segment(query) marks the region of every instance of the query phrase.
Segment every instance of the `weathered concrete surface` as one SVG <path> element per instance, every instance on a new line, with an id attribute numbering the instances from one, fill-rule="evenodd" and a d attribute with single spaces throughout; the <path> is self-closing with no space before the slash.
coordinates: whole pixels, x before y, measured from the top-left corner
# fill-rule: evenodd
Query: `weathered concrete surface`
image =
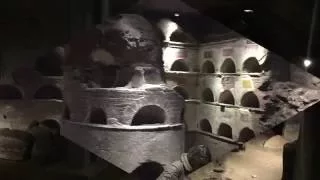
<path id="1" fill-rule="evenodd" d="M 14 160 L 24 160 L 30 158 L 30 154 L 33 141 L 32 135 L 26 132 L 17 130 L 4 129 L 0 129 L 0 157 L 1 159 Z"/>
<path id="2" fill-rule="evenodd" d="M 50 119 L 59 121 L 61 118 L 64 106 L 62 101 L 58 100 L 22 100 L 24 101 L 16 100 L 2 100 L 0 103 L 0 114 L 1 112 L 0 121 L 0 126 L 4 128 L 16 129 L 17 130 L 27 131 L 30 126 L 35 122 L 39 122 Z"/>
<path id="3" fill-rule="evenodd" d="M 160 126 L 144 126 L 135 128 L 131 126 L 118 126 L 102 125 L 82 124 L 68 121 L 64 121 L 63 124 L 62 134 L 69 139 L 95 154 L 127 172 L 130 173 L 142 163 L 148 161 L 154 161 L 163 164 L 167 164 L 179 159 L 181 153 L 184 149 L 184 145 L 180 142 L 184 137 L 184 131 L 182 125 L 178 124 L 173 126 L 166 125 Z"/>

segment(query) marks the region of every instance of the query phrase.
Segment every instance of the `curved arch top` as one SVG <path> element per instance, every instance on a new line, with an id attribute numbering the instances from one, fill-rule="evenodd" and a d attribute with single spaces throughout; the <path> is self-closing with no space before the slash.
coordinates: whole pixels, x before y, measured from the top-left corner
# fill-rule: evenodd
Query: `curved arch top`
<path id="1" fill-rule="evenodd" d="M 139 109 L 134 116 L 131 123 L 132 126 L 144 125 L 159 124 L 164 124 L 164 123 L 166 119 L 166 114 L 164 110 L 160 107 L 155 105 L 148 105 Z"/>
<path id="2" fill-rule="evenodd" d="M 261 73 L 262 71 L 262 69 L 258 61 L 255 57 L 252 57 L 248 58 L 248 59 L 244 61 L 242 70 L 243 72 L 252 73 Z"/>
<path id="3" fill-rule="evenodd" d="M 250 91 L 251 92 L 247 92 L 242 96 L 241 101 L 241 105 L 245 107 L 259 108 L 260 106 L 259 100 L 257 96 L 256 96 L 254 92 Z"/>
<path id="4" fill-rule="evenodd" d="M 202 100 L 208 102 L 214 102 L 214 96 L 212 90 L 210 88 L 206 88 L 202 93 Z"/>
<path id="5" fill-rule="evenodd" d="M 181 71 L 188 72 L 189 70 L 189 68 L 185 61 L 182 59 L 178 59 L 180 60 L 176 60 L 172 65 L 170 69 L 172 71 Z"/>
<path id="6" fill-rule="evenodd" d="M 90 114 L 89 121 L 89 122 L 95 124 L 107 124 L 107 118 L 105 112 L 104 113 L 103 109 L 99 108 L 96 108 L 92 109 L 92 110 Z"/>
<path id="7" fill-rule="evenodd" d="M 252 131 L 254 130 L 252 130 L 247 127 L 246 127 L 242 129 L 239 134 L 239 138 L 238 141 L 242 142 L 246 142 L 254 138 L 255 137 L 255 133 Z"/>
<path id="8" fill-rule="evenodd" d="M 205 73 L 215 73 L 215 68 L 212 62 L 208 60 L 209 61 L 204 62 L 202 66 L 202 72 Z"/>
<path id="9" fill-rule="evenodd" d="M 23 97 L 22 92 L 16 87 L 12 85 L 0 85 L 0 99 L 3 100 L 9 100 L 22 99 Z"/>
<path id="10" fill-rule="evenodd" d="M 235 104 L 235 100 L 233 95 L 230 90 L 227 90 L 223 91 L 220 95 L 219 99 L 219 103 L 228 104 L 234 105 Z"/>
<path id="11" fill-rule="evenodd" d="M 63 97 L 62 93 L 59 88 L 55 87 L 56 86 L 47 85 L 42 87 L 37 90 L 34 96 L 35 99 L 57 99 L 62 100 L 63 98 Z"/>
<path id="12" fill-rule="evenodd" d="M 202 119 L 199 124 L 199 127 L 201 131 L 212 133 L 212 128 L 210 123 L 209 120 L 205 119 Z"/>
<path id="13" fill-rule="evenodd" d="M 223 73 L 236 73 L 236 67 L 234 62 L 231 58 L 227 58 L 227 60 L 226 58 L 220 68 L 220 72 Z"/>
<path id="14" fill-rule="evenodd" d="M 229 125 L 225 123 L 221 123 L 218 129 L 217 135 L 218 134 L 220 136 L 221 136 L 232 139 L 233 135 L 232 134 L 232 129 L 230 125 L 229 127 Z"/>

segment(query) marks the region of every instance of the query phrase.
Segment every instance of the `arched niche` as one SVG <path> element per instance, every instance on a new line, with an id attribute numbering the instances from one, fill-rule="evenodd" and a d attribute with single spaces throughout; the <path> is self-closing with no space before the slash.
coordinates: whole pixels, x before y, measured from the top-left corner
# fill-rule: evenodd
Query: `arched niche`
<path id="1" fill-rule="evenodd" d="M 227 59 L 226 58 L 221 66 L 220 71 L 222 73 L 236 73 L 236 67 L 234 61 L 230 58 Z"/>
<path id="2" fill-rule="evenodd" d="M 57 99 L 61 100 L 63 99 L 62 94 L 62 93 L 59 88 L 52 86 L 44 86 L 40 88 L 36 91 L 36 92 L 34 96 L 35 99 Z"/>
<path id="3" fill-rule="evenodd" d="M 14 86 L 10 85 L 0 85 L 0 100 L 11 100 L 22 99 L 23 97 L 23 96 L 20 90 Z"/>
<path id="4" fill-rule="evenodd" d="M 243 128 L 240 132 L 238 141 L 242 142 L 246 142 L 254 138 L 255 137 L 255 133 L 250 129 L 247 127 L 245 128 Z"/>
<path id="5" fill-rule="evenodd" d="M 228 104 L 234 105 L 235 103 L 234 97 L 232 93 L 230 92 L 232 91 L 226 90 L 224 91 L 220 94 L 219 101 L 219 103 Z"/>
<path id="6" fill-rule="evenodd" d="M 243 66 L 242 72 L 243 70 L 243 72 L 252 73 L 258 73 L 262 72 L 262 69 L 257 59 L 253 57 L 252 57 L 248 58 L 248 59 L 244 61 Z"/>
<path id="7" fill-rule="evenodd" d="M 176 60 L 172 65 L 170 70 L 173 71 L 182 71 L 187 72 L 189 71 L 189 67 L 188 66 L 184 61 L 185 60 L 179 59 L 181 60 Z"/>
<path id="8" fill-rule="evenodd" d="M 179 30 L 174 31 L 171 35 L 170 37 L 170 41 L 176 42 L 180 42 L 189 43 L 195 42 L 195 39 L 189 34 L 183 31 L 178 29 Z"/>
<path id="9" fill-rule="evenodd" d="M 207 61 L 203 63 L 202 68 L 202 73 L 215 73 L 215 68 L 212 62 L 211 61 Z"/>
<path id="10" fill-rule="evenodd" d="M 221 123 L 218 129 L 218 135 L 221 136 L 232 139 L 232 130 L 231 126 L 227 125 L 229 124 Z"/>
<path id="11" fill-rule="evenodd" d="M 90 114 L 89 121 L 90 123 L 95 124 L 103 124 L 103 125 L 107 124 L 107 118 L 105 112 L 104 113 L 103 109 L 99 108 L 96 108 L 92 110 Z"/>
<path id="12" fill-rule="evenodd" d="M 159 106 L 153 105 L 147 105 L 149 106 L 145 106 L 138 110 L 138 111 L 134 116 L 131 123 L 132 126 L 144 125 L 157 124 L 162 124 L 165 122 L 166 116 L 165 111 L 161 108 Z"/>
<path id="13" fill-rule="evenodd" d="M 63 75 L 62 66 L 62 62 L 61 58 L 57 57 L 59 56 L 53 52 L 51 52 L 43 56 L 40 57 L 36 60 L 35 69 L 36 70 L 42 74 L 44 76 L 61 76 Z"/>
<path id="14" fill-rule="evenodd" d="M 260 106 L 259 100 L 257 96 L 253 93 L 255 92 L 248 92 L 244 94 L 241 99 L 241 105 L 245 107 L 259 108 Z"/>
<path id="15" fill-rule="evenodd" d="M 202 100 L 208 102 L 214 102 L 214 96 L 210 88 L 206 88 L 202 93 Z"/>
<path id="16" fill-rule="evenodd" d="M 175 91 L 185 99 L 189 99 L 189 97 L 188 93 L 184 88 L 180 86 L 176 86 L 174 89 Z"/>
<path id="17" fill-rule="evenodd" d="M 202 119 L 200 122 L 199 127 L 200 125 L 200 130 L 206 132 L 212 133 L 212 128 L 210 122 L 206 119 Z"/>

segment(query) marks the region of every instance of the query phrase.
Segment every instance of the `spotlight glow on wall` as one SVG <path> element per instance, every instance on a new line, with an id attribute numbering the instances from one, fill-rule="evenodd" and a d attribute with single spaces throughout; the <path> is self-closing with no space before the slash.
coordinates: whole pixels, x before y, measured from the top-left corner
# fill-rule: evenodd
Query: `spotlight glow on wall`
<path id="1" fill-rule="evenodd" d="M 178 25 L 176 23 L 172 22 L 168 22 L 167 26 L 166 41 L 170 41 L 170 36 L 178 29 Z"/>
<path id="2" fill-rule="evenodd" d="M 243 10 L 245 13 L 251 13 L 255 12 L 251 9 L 247 9 Z"/>
<path id="3" fill-rule="evenodd" d="M 303 64 L 305 68 L 307 68 L 311 66 L 312 62 L 310 59 L 304 59 Z"/>

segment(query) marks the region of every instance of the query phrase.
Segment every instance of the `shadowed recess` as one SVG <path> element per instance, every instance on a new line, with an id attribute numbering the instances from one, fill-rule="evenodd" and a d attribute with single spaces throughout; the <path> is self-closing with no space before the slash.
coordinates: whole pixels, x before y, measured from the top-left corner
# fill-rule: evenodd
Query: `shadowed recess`
<path id="1" fill-rule="evenodd" d="M 242 129 L 240 132 L 238 141 L 242 142 L 246 142 L 254 138 L 255 136 L 254 132 L 250 129 L 246 127 L 247 128 Z"/>
<path id="2" fill-rule="evenodd" d="M 174 71 L 185 71 L 185 72 L 189 71 L 189 67 L 187 65 L 184 61 L 185 60 L 179 59 L 181 60 L 176 60 L 171 67 L 171 69 L 169 70 Z"/>
<path id="3" fill-rule="evenodd" d="M 57 99 L 62 100 L 63 98 L 62 99 L 62 94 L 59 88 L 52 86 L 44 86 L 40 88 L 36 91 L 36 92 L 34 96 L 35 99 Z"/>
<path id="4" fill-rule="evenodd" d="M 179 86 L 178 86 L 174 88 L 175 91 L 185 99 L 189 99 L 189 97 L 188 93 L 183 87 Z"/>
<path id="5" fill-rule="evenodd" d="M 224 123 L 221 123 L 218 129 L 218 135 L 221 136 L 226 137 L 232 139 L 232 128 L 228 125 Z"/>
<path id="6" fill-rule="evenodd" d="M 89 121 L 91 122 L 89 123 L 98 124 L 107 124 L 106 118 L 107 120 L 105 112 L 101 109 L 99 108 L 95 108 L 97 109 L 93 109 L 91 112 Z"/>
<path id="7" fill-rule="evenodd" d="M 226 90 L 224 91 L 220 94 L 219 101 L 221 103 L 234 105 L 235 103 L 235 101 L 232 93 L 230 92 L 232 91 Z"/>
<path id="8" fill-rule="evenodd" d="M 131 125 L 135 126 L 139 125 L 156 124 L 163 124 L 165 121 L 166 116 L 165 111 L 161 108 L 155 105 L 149 105 L 141 108 L 135 115 L 132 121 Z"/>
<path id="9" fill-rule="evenodd" d="M 11 100 L 18 99 L 22 99 L 22 94 L 19 89 L 11 85 L 0 85 L 0 99 L 5 100 Z"/>
<path id="10" fill-rule="evenodd" d="M 223 64 L 222 64 L 220 69 L 221 73 L 236 73 L 236 69 L 234 61 L 232 59 L 228 58 L 229 59 L 224 60 Z"/>
<path id="11" fill-rule="evenodd" d="M 203 91 L 202 96 L 202 100 L 208 102 L 214 102 L 214 96 L 210 88 L 207 88 Z"/>
<path id="12" fill-rule="evenodd" d="M 257 59 L 253 57 L 249 58 L 243 63 L 243 72 L 252 73 L 260 73 L 262 70 L 260 65 L 259 64 Z"/>
<path id="13" fill-rule="evenodd" d="M 207 62 L 203 63 L 202 70 L 203 73 L 215 73 L 215 68 L 212 62 L 210 61 L 205 61 Z"/>
<path id="14" fill-rule="evenodd" d="M 206 132 L 212 133 L 212 128 L 210 122 L 206 119 L 202 119 L 200 122 L 200 130 Z"/>
<path id="15" fill-rule="evenodd" d="M 259 100 L 257 96 L 252 92 L 248 92 L 244 94 L 241 99 L 241 105 L 245 107 L 259 108 L 260 106 Z"/>

